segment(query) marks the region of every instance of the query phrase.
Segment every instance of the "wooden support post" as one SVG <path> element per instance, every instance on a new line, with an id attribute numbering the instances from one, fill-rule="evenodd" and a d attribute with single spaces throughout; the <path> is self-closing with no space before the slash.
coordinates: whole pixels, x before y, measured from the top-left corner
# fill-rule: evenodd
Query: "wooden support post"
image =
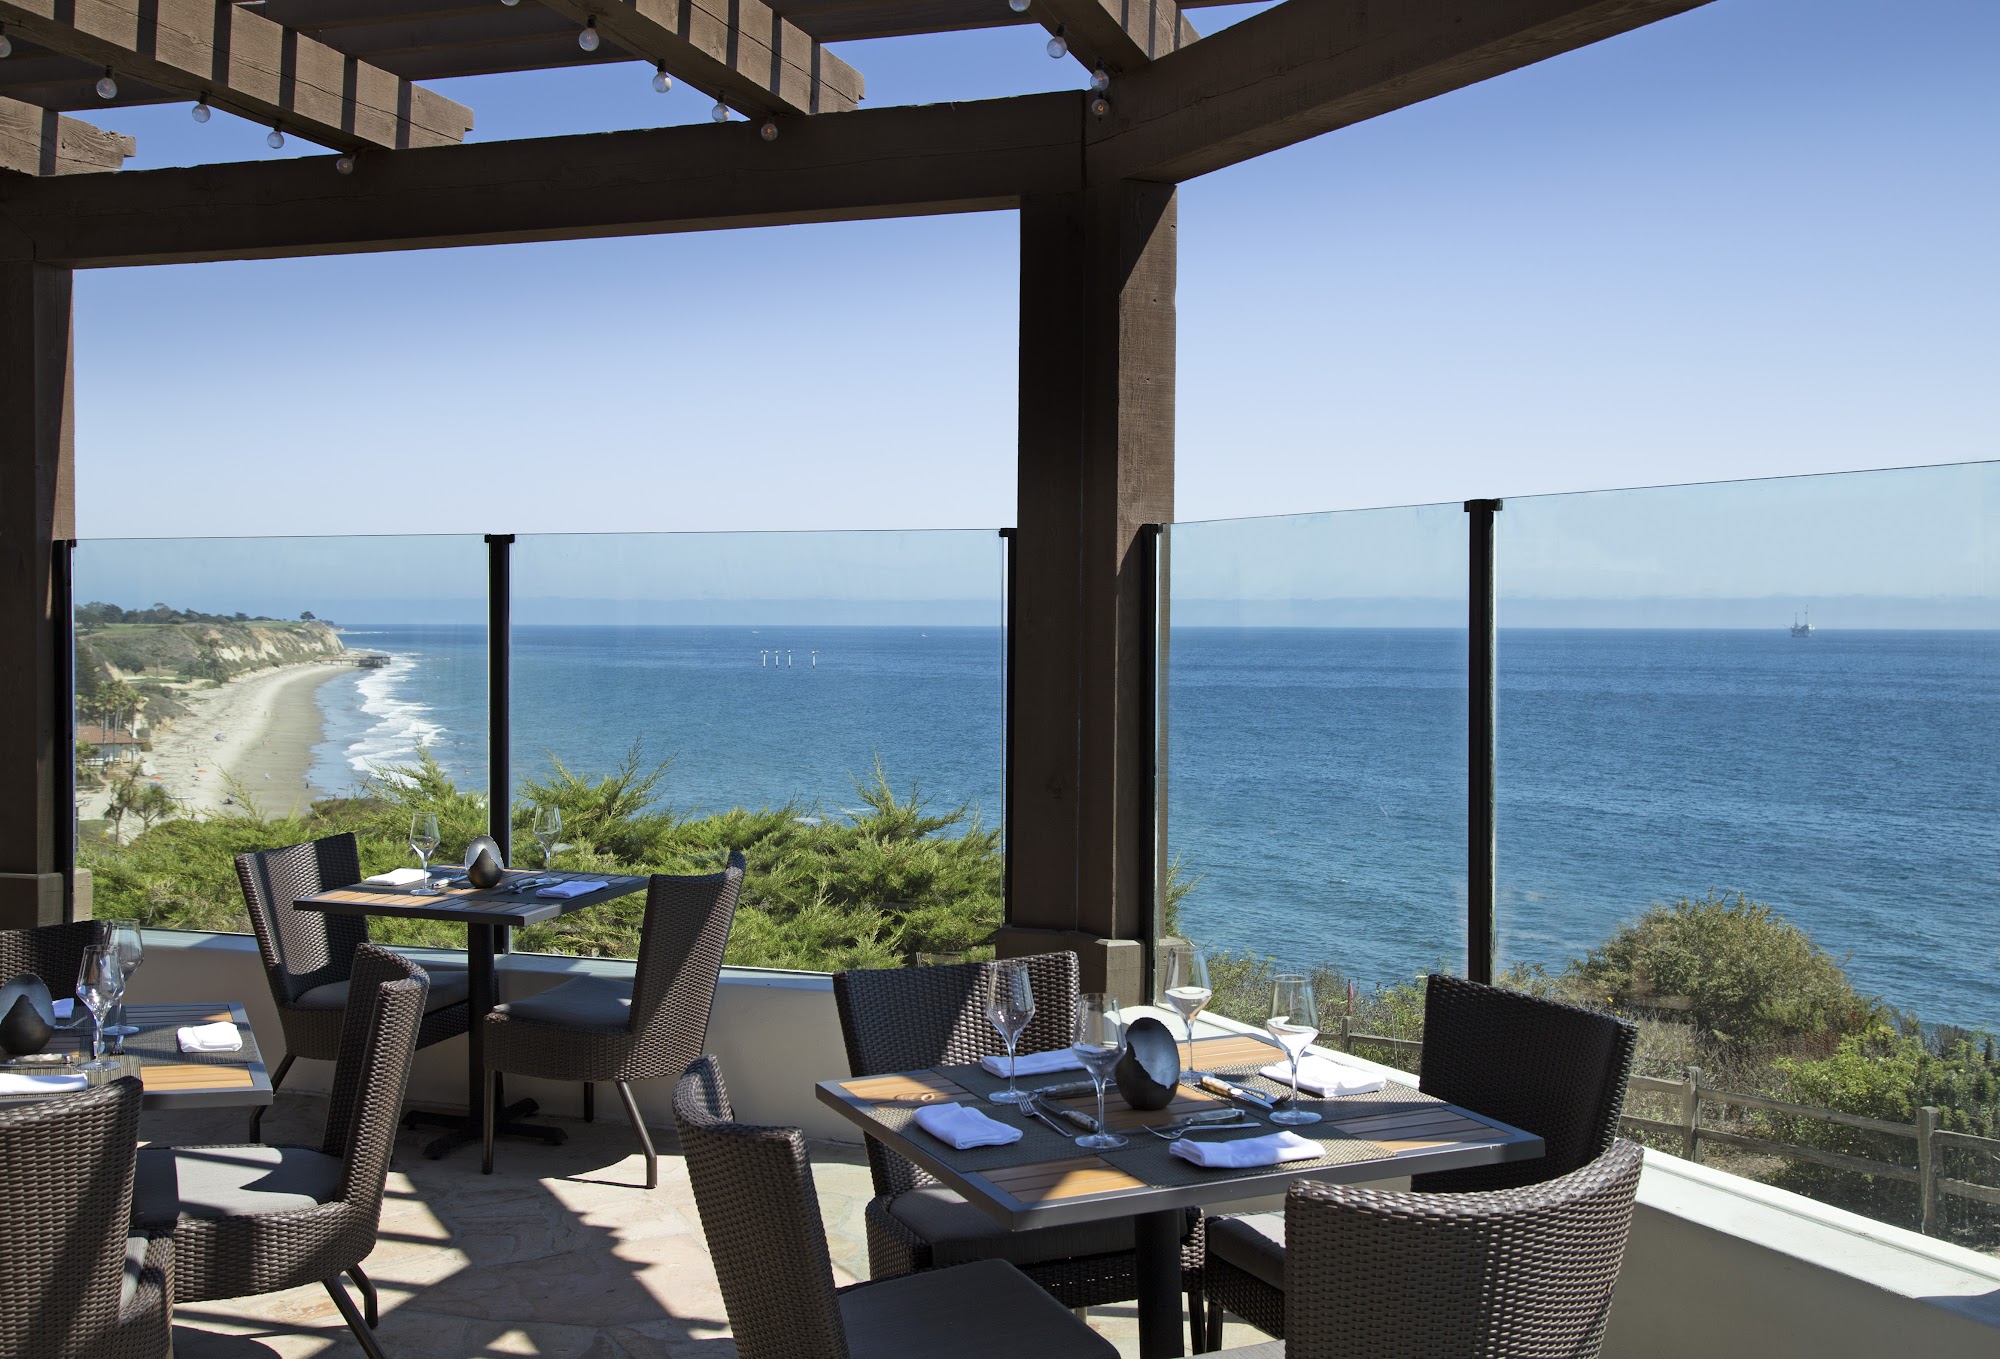
<path id="1" fill-rule="evenodd" d="M 1687 1069 L 1681 1092 L 1682 1158 L 1692 1161 L 1699 1161 L 1700 1109 L 1699 1085 L 1703 1074 L 1701 1068 L 1692 1066 Z"/>
<path id="2" fill-rule="evenodd" d="M 1120 183 L 1082 192 L 1028 197 L 1022 205 L 1018 525 L 1009 754 L 1012 792 L 1008 918 L 997 939 L 1003 956 L 1070 946 L 1082 956 L 1085 989 L 1111 989 L 1129 1002 L 1146 999 L 1145 939 L 1153 912 L 1154 588 L 1150 525 L 1172 519 L 1175 350 L 1176 195 L 1170 184 Z"/>
<path id="3" fill-rule="evenodd" d="M 60 861 L 70 839 L 63 819 L 75 815 L 63 794 L 72 757 L 66 715 L 68 618 L 57 616 L 56 546 L 74 537 L 71 273 L 66 269 L 31 263 L 0 263 L 0 639 L 0 839 L 0 929 L 60 922 L 68 908 L 68 863 Z"/>
<path id="4" fill-rule="evenodd" d="M 1938 1129 L 1940 1113 L 1938 1107 L 1924 1106 L 1917 1111 L 1916 1134 L 1918 1180 L 1920 1196 L 1920 1229 L 1925 1235 L 1934 1234 L 1937 1222 L 1938 1171 L 1935 1152 L 1934 1136 Z"/>

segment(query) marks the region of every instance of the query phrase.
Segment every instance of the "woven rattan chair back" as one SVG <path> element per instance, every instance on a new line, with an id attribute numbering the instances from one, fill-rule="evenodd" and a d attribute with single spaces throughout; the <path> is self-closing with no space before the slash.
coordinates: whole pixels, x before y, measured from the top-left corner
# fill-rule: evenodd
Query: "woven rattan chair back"
<path id="1" fill-rule="evenodd" d="M 294 904 L 299 899 L 361 880 L 356 836 L 348 832 L 296 845 L 235 856 L 236 868 L 271 990 L 281 1010 L 311 988 L 348 979 L 354 949 L 368 939 L 367 917 L 298 910 Z"/>
<path id="2" fill-rule="evenodd" d="M 1433 1359 L 1437 1356 L 1557 1356 L 1586 1359 L 1598 1355 L 1629 1233 L 1643 1156 L 1638 1145 L 1619 1139 L 1608 1152 L 1577 1170 L 1540 1184 L 1502 1191 L 1454 1194 L 1388 1193 L 1299 1181 L 1286 1197 L 1286 1353 L 1312 1359 Z"/>
<path id="3" fill-rule="evenodd" d="M 409 959 L 375 945 L 364 944 L 354 952 L 349 1002 L 345 1009 L 340 1055 L 336 1063 L 322 1151 L 345 1162 L 340 1199 L 376 1224 L 430 981 L 423 969 Z"/>
<path id="4" fill-rule="evenodd" d="M 859 1077 L 973 1062 L 1004 1050 L 1004 1044 L 984 1012 L 984 988 L 992 963 L 968 963 L 931 967 L 852 971 L 834 974 L 834 992 L 851 1075 Z M 1077 955 L 1065 951 L 1028 956 L 1036 1013 L 1017 1044 L 1021 1054 L 1064 1048 L 1071 1042 L 1079 984 Z M 867 1147 L 876 1194 L 892 1194 L 937 1181 L 870 1138 Z"/>
<path id="5" fill-rule="evenodd" d="M 116 1335 L 131 1208 L 142 1089 L 137 1079 L 126 1077 L 83 1092 L 0 1110 L 0 1303 L 0 1355 L 52 1359 L 119 1354 Z"/>
<path id="6" fill-rule="evenodd" d="M 649 882 L 633 991 L 632 1028 L 638 1042 L 630 1080 L 677 1076 L 702 1052 L 722 962 L 746 870 L 745 856 L 732 850 L 724 873 L 695 876 L 654 875 Z"/>
<path id="7" fill-rule="evenodd" d="M 54 998 L 69 996 L 75 986 L 84 950 L 98 940 L 98 921 L 83 920 L 21 930 L 0 930 L 0 983 L 23 973 L 33 973 L 47 985 Z"/>
<path id="8" fill-rule="evenodd" d="M 1439 974 L 1428 978 L 1420 1089 L 1429 1094 L 1541 1136 L 1546 1148 L 1543 1158 L 1412 1177 L 1412 1189 L 1433 1193 L 1501 1189 L 1550 1179 L 1574 1171 L 1606 1152 L 1615 1137 L 1637 1044 L 1637 1027 L 1616 1017 Z"/>
<path id="9" fill-rule="evenodd" d="M 735 1122 L 716 1058 L 705 1055 L 692 1063 L 675 1086 L 674 1113 L 686 1165 L 740 1359 L 845 1359 L 848 1353 L 821 1214 L 803 1138 L 798 1129 L 752 1126 Z"/>

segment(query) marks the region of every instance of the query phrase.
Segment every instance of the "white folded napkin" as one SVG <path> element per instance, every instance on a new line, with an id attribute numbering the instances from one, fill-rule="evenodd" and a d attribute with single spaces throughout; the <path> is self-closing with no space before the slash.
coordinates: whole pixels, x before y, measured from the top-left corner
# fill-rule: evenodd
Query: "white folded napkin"
<path id="1" fill-rule="evenodd" d="M 27 1095 L 69 1092 L 87 1089 L 88 1076 L 80 1072 L 67 1073 L 30 1074 L 0 1073 L 0 1095 Z"/>
<path id="2" fill-rule="evenodd" d="M 1204 1168 L 1252 1168 L 1320 1157 L 1326 1153 L 1319 1144 L 1288 1130 L 1274 1134 L 1227 1142 L 1211 1142 L 1192 1136 L 1183 1137 L 1169 1144 L 1170 1153 Z"/>
<path id="3" fill-rule="evenodd" d="M 1021 1139 L 1024 1130 L 995 1121 L 978 1109 L 954 1103 L 925 1105 L 917 1110 L 914 1119 L 924 1130 L 962 1150 L 983 1146 L 1007 1145 Z"/>
<path id="4" fill-rule="evenodd" d="M 538 889 L 536 893 L 538 897 L 560 899 L 578 897 L 607 887 L 608 883 L 601 880 L 572 880 L 560 882 Z"/>
<path id="5" fill-rule="evenodd" d="M 1387 1083 L 1383 1078 L 1319 1055 L 1309 1053 L 1300 1060 L 1298 1084 L 1302 1092 L 1310 1092 L 1323 1098 L 1374 1092 L 1383 1089 Z M 1290 1068 L 1287 1062 L 1278 1062 L 1261 1069 L 1260 1075 L 1289 1086 Z"/>
<path id="6" fill-rule="evenodd" d="M 1023 1078 L 1069 1070 L 1084 1070 L 1083 1064 L 1070 1049 L 1064 1048 L 1045 1052 L 1020 1054 L 1017 1059 L 1016 1073 Z M 1004 1078 L 1009 1074 L 1009 1058 L 1004 1054 L 982 1057 L 980 1064 L 985 1071 L 994 1076 Z"/>
<path id="7" fill-rule="evenodd" d="M 73 1015 L 74 998 L 58 998 L 51 1001 L 54 1016 L 59 1020 L 69 1020 Z"/>
<path id="8" fill-rule="evenodd" d="M 429 876 L 426 870 L 414 868 L 399 868 L 365 878 L 362 883 L 369 885 L 402 886 L 415 886 L 426 882 Z"/>
<path id="9" fill-rule="evenodd" d="M 235 1024 L 224 1020 L 197 1026 L 181 1027 L 176 1031 L 181 1051 L 191 1053 L 240 1051 L 242 1044 L 242 1038 Z"/>

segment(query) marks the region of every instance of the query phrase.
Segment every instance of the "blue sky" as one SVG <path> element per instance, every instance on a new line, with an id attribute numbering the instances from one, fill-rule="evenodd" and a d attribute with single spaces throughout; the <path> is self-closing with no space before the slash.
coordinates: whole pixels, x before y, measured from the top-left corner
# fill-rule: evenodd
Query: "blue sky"
<path id="1" fill-rule="evenodd" d="M 2000 145 L 2000 8 L 1985 0 L 1722 0 L 1697 12 L 1197 181 L 1181 189 L 1178 517 L 1197 519 L 1995 457 L 2000 422 Z M 1013 520 L 1016 224 L 1011 213 L 967 217 L 384 256 L 95 272 L 78 277 L 79 529 L 85 536 L 992 526 Z M 658 97 L 641 65 L 438 83 L 477 111 L 481 139 L 701 120 L 708 100 L 684 91 Z M 878 105 L 1080 86 L 1080 67 L 1047 59 L 1030 31 L 995 32 L 843 45 Z M 263 155 L 262 128 L 171 107 L 109 111 L 99 122 L 139 137 L 139 167 Z"/>

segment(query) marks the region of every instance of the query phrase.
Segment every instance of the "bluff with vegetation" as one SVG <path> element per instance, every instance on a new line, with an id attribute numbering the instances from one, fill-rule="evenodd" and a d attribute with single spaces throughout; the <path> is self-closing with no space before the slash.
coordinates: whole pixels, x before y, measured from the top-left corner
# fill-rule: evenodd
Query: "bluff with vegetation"
<path id="1" fill-rule="evenodd" d="M 158 621 L 150 610 L 138 621 L 106 616 L 116 606 L 91 604 L 77 610 L 77 668 L 80 699 L 89 683 L 148 677 L 183 681 L 200 679 L 222 681 L 250 671 L 342 654 L 344 647 L 334 628 L 318 620 L 279 621 L 205 616 Z"/>

